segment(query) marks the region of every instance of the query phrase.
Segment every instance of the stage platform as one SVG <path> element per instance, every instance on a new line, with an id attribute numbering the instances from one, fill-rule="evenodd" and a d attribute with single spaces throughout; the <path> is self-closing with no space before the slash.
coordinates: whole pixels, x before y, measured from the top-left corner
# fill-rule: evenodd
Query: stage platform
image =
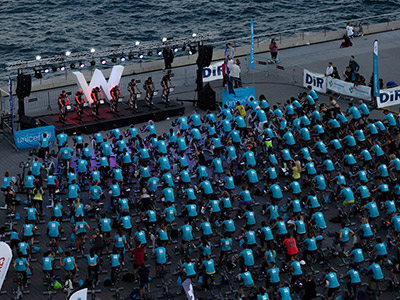
<path id="1" fill-rule="evenodd" d="M 74 111 L 70 111 L 67 116 L 65 124 L 60 123 L 58 114 L 39 117 L 39 120 L 42 126 L 50 125 L 54 125 L 55 127 L 56 134 L 63 131 L 69 135 L 79 131 L 82 133 L 89 134 L 104 130 L 110 130 L 115 123 L 118 127 L 123 127 L 132 124 L 136 124 L 148 121 L 148 120 L 159 121 L 164 120 L 169 117 L 180 116 L 178 115 L 186 110 L 184 105 L 175 101 L 170 101 L 168 106 L 157 99 L 154 102 L 154 108 L 151 109 L 145 105 L 144 101 L 138 101 L 138 109 L 134 113 L 125 102 L 120 102 L 118 108 L 118 115 L 110 112 L 109 104 L 107 102 L 100 106 L 99 113 L 100 117 L 98 120 L 93 116 L 90 107 L 84 107 L 84 113 L 82 116 L 82 121 L 77 119 Z"/>

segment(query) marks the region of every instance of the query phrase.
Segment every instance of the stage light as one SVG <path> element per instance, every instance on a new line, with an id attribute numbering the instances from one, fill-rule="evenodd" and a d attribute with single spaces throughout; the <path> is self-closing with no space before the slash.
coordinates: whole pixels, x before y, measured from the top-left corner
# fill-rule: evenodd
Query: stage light
<path id="1" fill-rule="evenodd" d="M 91 53 L 95 53 L 96 50 L 93 48 L 91 48 L 90 51 Z"/>
<path id="2" fill-rule="evenodd" d="M 85 67 L 85 63 L 81 62 L 79 64 L 80 68 L 84 68 Z"/>
<path id="3" fill-rule="evenodd" d="M 35 75 L 34 73 L 35 78 L 39 79 L 43 78 L 43 77 L 40 70 L 34 69 Z"/>
<path id="4" fill-rule="evenodd" d="M 183 44 L 182 49 L 182 51 L 185 51 L 186 49 L 186 44 Z"/>
<path id="5" fill-rule="evenodd" d="M 176 47 L 174 50 L 175 53 L 179 51 L 178 47 L 177 49 Z"/>
<path id="6" fill-rule="evenodd" d="M 123 62 L 126 61 L 126 57 L 125 56 L 121 56 L 120 60 Z"/>
<path id="7" fill-rule="evenodd" d="M 41 58 L 40 54 L 39 56 L 38 54 L 36 57 L 36 60 L 40 60 Z"/>
<path id="8" fill-rule="evenodd" d="M 75 69 L 75 67 L 76 67 L 74 63 L 71 63 L 70 66 L 71 69 Z"/>
<path id="9" fill-rule="evenodd" d="M 194 32 L 192 35 L 193 38 L 197 36 L 196 32 L 195 34 Z"/>
<path id="10" fill-rule="evenodd" d="M 91 66 L 95 66 L 96 64 L 95 60 L 92 60 L 90 63 Z"/>
<path id="11" fill-rule="evenodd" d="M 107 63 L 106 59 L 101 59 L 101 64 L 104 65 Z"/>
<path id="12" fill-rule="evenodd" d="M 71 55 L 71 52 L 70 51 L 66 51 L 65 54 L 67 56 Z"/>
<path id="13" fill-rule="evenodd" d="M 114 56 L 111 60 L 112 63 L 116 63 L 117 62 L 117 58 L 115 57 Z"/>
<path id="14" fill-rule="evenodd" d="M 44 70 L 45 73 L 49 73 L 50 69 L 49 71 L 49 68 L 46 67 Z"/>
<path id="15" fill-rule="evenodd" d="M 162 50 L 157 50 L 158 55 L 161 56 L 162 54 Z"/>
<path id="16" fill-rule="evenodd" d="M 189 45 L 189 50 L 190 48 L 189 53 L 190 55 L 194 55 L 197 51 L 195 46 L 193 46 Z"/>
<path id="17" fill-rule="evenodd" d="M 149 51 L 148 51 L 147 55 L 149 56 L 153 56 L 151 55 L 153 54 L 151 50 Z"/>
<path id="18" fill-rule="evenodd" d="M 60 70 L 63 71 L 67 70 L 66 69 L 66 67 L 64 66 L 60 66 Z"/>
<path id="19" fill-rule="evenodd" d="M 51 68 L 53 72 L 56 72 L 57 71 L 57 67 L 56 66 L 52 66 Z"/>
<path id="20" fill-rule="evenodd" d="M 162 42 L 166 42 L 167 40 L 166 36 L 165 38 L 164 36 L 162 39 Z"/>
<path id="21" fill-rule="evenodd" d="M 134 59 L 134 53 L 133 55 L 132 53 L 128 55 L 128 59 L 130 60 Z"/>
<path id="22" fill-rule="evenodd" d="M 143 54 L 139 54 L 139 58 L 142 59 L 144 58 L 144 55 Z"/>
<path id="23" fill-rule="evenodd" d="M 136 46 L 140 45 L 140 41 L 136 41 L 135 44 Z"/>

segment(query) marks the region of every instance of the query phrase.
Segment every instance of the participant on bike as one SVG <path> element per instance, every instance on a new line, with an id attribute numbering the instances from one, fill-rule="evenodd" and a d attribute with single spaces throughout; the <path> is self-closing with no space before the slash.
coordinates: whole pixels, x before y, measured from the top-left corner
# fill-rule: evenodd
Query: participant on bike
<path id="1" fill-rule="evenodd" d="M 118 108 L 119 98 L 123 98 L 123 96 L 120 90 L 118 85 L 115 85 L 110 91 L 110 92 L 112 99 L 110 103 L 112 113 L 113 112 L 118 112 Z"/>
<path id="2" fill-rule="evenodd" d="M 68 111 L 67 106 L 70 106 L 71 104 L 67 94 L 65 90 L 63 90 L 58 99 L 59 111 L 59 119 L 61 122 L 65 122 Z"/>
<path id="3" fill-rule="evenodd" d="M 92 114 L 95 116 L 99 116 L 100 101 L 104 99 L 101 91 L 99 87 L 94 87 L 91 92 L 91 96 L 93 101 L 92 106 Z"/>
<path id="4" fill-rule="evenodd" d="M 53 267 L 54 269 L 54 258 L 51 252 L 52 251 L 48 251 L 44 253 L 42 259 L 42 268 L 45 280 L 48 279 L 50 284 L 52 285 L 53 284 L 54 274 Z"/>
<path id="5" fill-rule="evenodd" d="M 75 105 L 76 107 L 75 112 L 78 119 L 82 119 L 81 118 L 83 112 L 84 104 L 87 103 L 86 100 L 86 98 L 81 88 L 76 92 L 75 97 Z"/>
<path id="6" fill-rule="evenodd" d="M 23 257 L 21 253 L 19 251 L 18 253 L 18 258 L 15 259 L 13 265 L 13 266 L 15 270 L 19 276 L 22 276 L 22 283 L 26 289 L 28 287 L 27 280 L 27 269 L 30 268 L 30 265 L 27 259 Z"/>
<path id="7" fill-rule="evenodd" d="M 76 263 L 76 261 L 74 257 L 70 251 L 65 251 L 64 253 L 64 257 L 60 257 L 60 264 L 61 266 L 64 270 L 66 275 L 72 275 L 72 279 L 73 283 L 75 281 L 76 273 L 79 269 Z"/>
<path id="8" fill-rule="evenodd" d="M 173 85 L 169 74 L 164 74 L 161 81 L 162 92 L 162 96 L 163 102 L 167 103 L 171 100 L 169 99 L 170 89 L 173 88 Z"/>
<path id="9" fill-rule="evenodd" d="M 152 107 L 153 105 L 153 98 L 155 90 L 155 85 L 153 81 L 152 82 L 152 77 L 148 77 L 148 78 L 144 83 L 143 87 L 146 92 L 145 98 L 145 102 L 147 106 Z"/>
<path id="10" fill-rule="evenodd" d="M 137 94 L 142 94 L 141 93 L 141 92 L 138 85 L 137 84 L 136 79 L 132 79 L 128 85 L 128 90 L 130 94 L 129 102 L 129 106 L 133 109 L 135 110 L 138 108 L 137 103 Z M 135 88 L 137 91 L 137 93 L 136 94 Z"/>

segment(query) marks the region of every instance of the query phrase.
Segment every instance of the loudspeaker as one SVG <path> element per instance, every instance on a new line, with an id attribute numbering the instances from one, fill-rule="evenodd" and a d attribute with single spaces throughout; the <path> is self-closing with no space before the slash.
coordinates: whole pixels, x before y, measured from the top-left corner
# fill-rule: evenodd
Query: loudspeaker
<path id="1" fill-rule="evenodd" d="M 213 47 L 208 45 L 208 46 L 202 45 L 204 46 L 199 46 L 198 57 L 196 62 L 199 68 L 203 69 L 201 68 L 207 67 L 211 64 L 213 53 Z"/>
<path id="2" fill-rule="evenodd" d="M 31 84 L 32 80 L 31 79 L 31 75 L 29 75 L 19 74 L 17 77 L 17 84 L 16 91 L 18 98 L 22 99 L 29 96 L 31 91 Z"/>
<path id="3" fill-rule="evenodd" d="M 211 110 L 215 110 L 216 108 L 216 94 L 214 90 L 211 87 L 209 83 L 207 83 L 202 90 L 199 91 L 198 96 L 199 96 L 198 103 L 198 107 L 205 111 L 209 109 Z"/>
<path id="4" fill-rule="evenodd" d="M 35 128 L 37 127 L 35 119 L 31 117 L 23 115 L 20 119 L 20 126 L 22 130 L 27 129 Z"/>

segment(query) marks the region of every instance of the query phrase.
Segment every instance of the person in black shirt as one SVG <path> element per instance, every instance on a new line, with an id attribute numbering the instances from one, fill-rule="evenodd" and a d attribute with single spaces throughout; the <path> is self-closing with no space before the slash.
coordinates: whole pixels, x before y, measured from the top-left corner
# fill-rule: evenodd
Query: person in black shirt
<path id="1" fill-rule="evenodd" d="M 170 78 L 169 74 L 167 74 L 162 77 L 161 85 L 163 89 L 162 94 L 162 98 L 165 103 L 169 102 L 169 98 L 170 88 L 173 88 L 172 82 Z"/>
<path id="2" fill-rule="evenodd" d="M 303 284 L 303 288 L 305 292 L 302 298 L 302 300 L 311 300 L 316 298 L 317 297 L 316 288 L 316 284 L 313 279 L 311 275 L 307 275 L 306 279 Z"/>
<path id="3" fill-rule="evenodd" d="M 138 273 L 140 280 L 140 296 L 142 299 L 144 294 L 143 289 L 145 287 L 147 287 L 147 289 L 150 289 L 150 285 L 149 276 L 150 272 L 148 268 L 146 267 L 144 263 L 142 263 L 137 273 Z"/>
<path id="4" fill-rule="evenodd" d="M 130 94 L 129 102 L 129 106 L 133 109 L 137 109 L 137 94 L 141 94 L 141 92 L 137 84 L 135 79 L 132 79 L 128 85 L 128 90 Z M 135 90 L 136 88 L 138 93 L 135 92 Z"/>
<path id="5" fill-rule="evenodd" d="M 148 78 L 144 83 L 143 88 L 145 89 L 146 93 L 145 99 L 146 103 L 148 106 L 152 106 L 153 104 L 153 102 L 152 101 L 155 89 L 155 86 L 153 80 L 152 82 L 152 77 L 148 77 Z"/>
<path id="6" fill-rule="evenodd" d="M 118 100 L 119 98 L 123 98 L 123 96 L 120 90 L 118 85 L 117 85 L 113 87 L 110 92 L 112 99 L 111 104 L 110 102 L 111 108 L 111 109 L 113 112 L 117 112 L 118 110 Z"/>
<path id="7" fill-rule="evenodd" d="M 59 111 L 59 117 L 60 121 L 64 122 L 68 112 L 67 107 L 71 105 L 70 101 L 67 95 L 65 90 L 63 90 L 58 99 Z"/>
<path id="8" fill-rule="evenodd" d="M 86 100 L 83 92 L 82 89 L 80 89 L 76 92 L 75 97 L 75 102 L 76 108 L 75 113 L 76 111 L 76 115 L 80 120 L 83 109 L 84 103 L 86 103 Z"/>
<path id="9" fill-rule="evenodd" d="M 95 87 L 92 89 L 91 96 L 93 101 L 92 105 L 92 109 L 93 115 L 98 116 L 99 114 L 99 112 L 100 100 L 103 99 L 103 96 L 99 87 Z"/>
<path id="10" fill-rule="evenodd" d="M 165 69 L 170 69 L 172 68 L 172 64 L 174 57 L 173 51 L 167 46 L 166 45 L 162 52 L 163 56 L 165 65 Z"/>

